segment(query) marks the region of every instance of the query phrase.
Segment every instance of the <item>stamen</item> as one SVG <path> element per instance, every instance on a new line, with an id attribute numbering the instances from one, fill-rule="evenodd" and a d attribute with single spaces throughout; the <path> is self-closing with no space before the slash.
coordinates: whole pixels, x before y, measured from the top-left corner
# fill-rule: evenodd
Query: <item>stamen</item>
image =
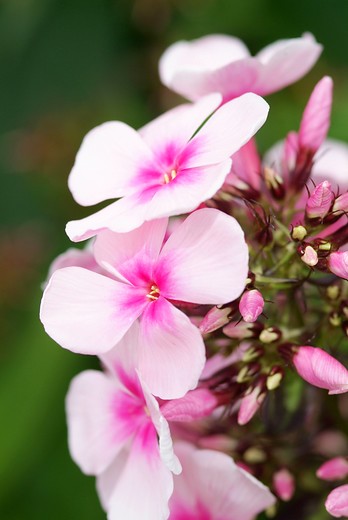
<path id="1" fill-rule="evenodd" d="M 167 184 L 176 178 L 177 174 L 177 171 L 174 169 L 172 169 L 169 174 L 167 173 L 164 174 L 164 183 Z"/>
<path id="2" fill-rule="evenodd" d="M 160 294 L 159 288 L 154 284 L 150 286 L 150 291 L 146 296 L 146 297 L 153 301 L 158 299 Z"/>

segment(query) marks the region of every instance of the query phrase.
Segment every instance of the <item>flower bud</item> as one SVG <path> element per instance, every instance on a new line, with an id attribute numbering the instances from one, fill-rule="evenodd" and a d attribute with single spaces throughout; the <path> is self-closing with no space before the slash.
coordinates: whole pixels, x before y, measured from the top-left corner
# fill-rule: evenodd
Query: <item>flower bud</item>
<path id="1" fill-rule="evenodd" d="M 284 370 L 279 366 L 273 366 L 269 373 L 267 377 L 266 384 L 267 389 L 270 391 L 274 390 L 279 387 L 280 384 L 284 376 Z"/>
<path id="2" fill-rule="evenodd" d="M 228 306 L 219 308 L 217 305 L 210 310 L 208 312 L 203 319 L 199 327 L 202 334 L 206 334 L 214 331 L 220 328 L 229 323 L 231 315 L 233 311 L 232 307 Z"/>
<path id="3" fill-rule="evenodd" d="M 268 189 L 272 194 L 275 199 L 283 199 L 285 195 L 284 181 L 277 173 L 273 168 L 265 167 L 264 170 L 264 180 L 266 185 Z"/>
<path id="4" fill-rule="evenodd" d="M 218 400 L 211 391 L 205 388 L 196 388 L 196 389 L 188 392 L 184 397 L 177 399 L 166 401 L 164 403 L 161 407 L 161 412 L 167 420 L 174 421 L 189 421 L 209 416 L 218 405 Z"/>
<path id="5" fill-rule="evenodd" d="M 331 272 L 343 279 L 348 279 L 348 251 L 343 252 L 337 252 L 331 253 L 329 257 L 329 261 L 328 265 Z"/>
<path id="6" fill-rule="evenodd" d="M 329 390 L 329 395 L 344 393 L 348 391 L 348 371 L 340 362 L 323 350 L 319 348 L 308 346 L 301 346 L 296 349 L 293 359 L 294 366 L 301 377 L 309 383 L 317 387 Z"/>
<path id="7" fill-rule="evenodd" d="M 340 457 L 336 457 L 329 460 L 322 464 L 318 469 L 316 473 L 317 477 L 323 480 L 332 481 L 342 479 L 348 477 L 348 462 L 346 458 Z"/>
<path id="8" fill-rule="evenodd" d="M 325 76 L 316 85 L 310 97 L 303 114 L 298 135 L 300 148 L 308 149 L 315 153 L 319 148 L 326 138 L 330 123 L 332 100 L 333 81 L 330 77 Z"/>
<path id="9" fill-rule="evenodd" d="M 329 514 L 337 518 L 344 517 L 348 517 L 348 484 L 337 487 L 329 494 L 325 503 L 325 506 Z"/>
<path id="10" fill-rule="evenodd" d="M 245 322 L 250 323 L 255 322 L 259 316 L 262 312 L 264 307 L 264 300 L 260 292 L 255 289 L 244 292 L 240 300 L 239 306 L 239 310 Z"/>
<path id="11" fill-rule="evenodd" d="M 318 262 L 318 257 L 317 253 L 312 246 L 308 245 L 304 248 L 304 252 L 302 256 L 301 255 L 301 260 L 306 264 L 311 267 L 314 267 Z"/>
<path id="12" fill-rule="evenodd" d="M 297 241 L 301 241 L 306 237 L 308 233 L 305 227 L 301 225 L 300 225 L 293 227 L 291 234 L 292 239 Z"/>
<path id="13" fill-rule="evenodd" d="M 334 194 L 331 189 L 331 184 L 325 180 L 317 186 L 315 188 L 308 199 L 306 204 L 305 211 L 305 216 L 306 220 L 311 222 L 316 221 L 319 223 L 321 223 L 330 210 L 334 200 Z"/>
<path id="14" fill-rule="evenodd" d="M 275 492 L 281 500 L 285 501 L 289 501 L 292 497 L 294 493 L 295 489 L 295 481 L 293 475 L 285 468 L 284 468 L 274 473 L 273 478 L 273 487 Z"/>
<path id="15" fill-rule="evenodd" d="M 265 382 L 264 378 L 260 378 L 258 382 L 254 388 L 250 387 L 247 392 L 245 396 L 241 399 L 240 407 L 238 413 L 237 421 L 239 425 L 244 425 L 248 423 L 259 409 L 266 395 Z"/>
<path id="16" fill-rule="evenodd" d="M 348 192 L 346 192 L 336 198 L 333 205 L 332 210 L 333 213 L 339 216 L 348 211 Z"/>
<path id="17" fill-rule="evenodd" d="M 254 338 L 258 337 L 260 333 L 263 329 L 263 325 L 259 322 L 251 323 L 251 324 L 244 322 L 231 322 L 223 328 L 223 333 L 229 337 L 235 339 L 241 339 Z"/>
<path id="18" fill-rule="evenodd" d="M 270 327 L 266 329 L 265 329 L 260 333 L 259 338 L 260 341 L 267 344 L 272 343 L 280 339 L 282 335 L 281 331 L 278 328 L 274 327 Z"/>

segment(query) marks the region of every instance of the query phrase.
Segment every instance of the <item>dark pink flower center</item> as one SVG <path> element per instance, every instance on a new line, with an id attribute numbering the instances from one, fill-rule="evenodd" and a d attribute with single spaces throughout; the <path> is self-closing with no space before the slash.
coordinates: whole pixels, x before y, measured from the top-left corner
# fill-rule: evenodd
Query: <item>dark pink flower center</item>
<path id="1" fill-rule="evenodd" d="M 164 176 L 164 184 L 168 184 L 169 183 L 175 179 L 178 173 L 176 169 L 171 169 L 169 173 L 165 173 Z"/>
<path id="2" fill-rule="evenodd" d="M 150 286 L 148 294 L 146 296 L 149 300 L 154 301 L 158 299 L 160 295 L 160 291 L 157 285 L 153 283 Z"/>

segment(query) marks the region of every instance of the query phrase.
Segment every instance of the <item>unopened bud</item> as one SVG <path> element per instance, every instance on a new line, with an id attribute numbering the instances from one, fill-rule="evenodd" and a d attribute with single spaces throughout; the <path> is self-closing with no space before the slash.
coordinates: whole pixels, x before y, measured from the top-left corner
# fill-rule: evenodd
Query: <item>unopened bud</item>
<path id="1" fill-rule="evenodd" d="M 322 222 L 325 217 L 329 212 L 332 206 L 334 199 L 334 194 L 331 189 L 331 185 L 328 181 L 324 181 L 317 186 L 316 186 L 307 201 L 305 209 L 305 217 L 309 222 L 317 221 L 318 223 Z"/>
<path id="2" fill-rule="evenodd" d="M 256 464 L 261 463 L 266 461 L 267 457 L 265 452 L 260 448 L 255 446 L 256 447 L 251 447 L 247 449 L 244 453 L 243 457 L 246 462 L 250 464 Z"/>
<path id="3" fill-rule="evenodd" d="M 346 192 L 335 199 L 332 209 L 332 213 L 338 216 L 343 215 L 341 214 L 347 213 L 348 209 L 348 192 Z"/>
<path id="4" fill-rule="evenodd" d="M 329 321 L 331 325 L 335 327 L 339 327 L 341 325 L 342 321 L 341 316 L 335 311 L 334 311 L 330 314 L 329 319 Z"/>
<path id="5" fill-rule="evenodd" d="M 233 313 L 233 308 L 229 306 L 224 307 L 220 308 L 216 306 L 209 310 L 203 319 L 199 327 L 202 334 L 207 334 L 216 330 L 220 328 L 229 323 L 231 317 L 231 313 Z"/>
<path id="6" fill-rule="evenodd" d="M 263 388 L 263 382 L 257 385 L 252 389 L 250 389 L 242 399 L 238 413 L 237 421 L 239 425 L 244 425 L 248 423 L 259 409 L 266 395 L 266 393 Z"/>
<path id="7" fill-rule="evenodd" d="M 292 497 L 294 493 L 295 489 L 295 481 L 293 476 L 288 469 L 284 468 L 275 473 L 273 476 L 273 487 L 276 493 L 281 500 L 285 501 L 289 501 Z"/>
<path id="8" fill-rule="evenodd" d="M 327 297 L 331 300 L 336 300 L 339 298 L 341 291 L 340 287 L 337 285 L 332 285 L 328 287 L 327 286 L 326 293 Z M 348 319 L 348 315 L 347 313 L 347 317 Z M 348 308 L 347 309 L 348 311 Z"/>
<path id="9" fill-rule="evenodd" d="M 270 327 L 266 329 L 265 329 L 261 332 L 259 336 L 259 340 L 263 343 L 269 344 L 278 340 L 281 338 L 281 331 L 275 327 Z"/>
<path id="10" fill-rule="evenodd" d="M 328 496 L 326 501 L 325 506 L 329 514 L 335 517 L 348 517 L 348 484 L 337 487 L 332 490 Z"/>
<path id="11" fill-rule="evenodd" d="M 279 366 L 274 366 L 267 377 L 266 384 L 267 389 L 270 391 L 274 390 L 279 387 L 280 384 L 284 376 L 284 372 L 282 368 Z"/>
<path id="12" fill-rule="evenodd" d="M 300 225 L 293 227 L 291 234 L 292 239 L 297 241 L 301 241 L 306 237 L 308 233 L 306 228 L 304 226 Z"/>
<path id="13" fill-rule="evenodd" d="M 340 457 L 336 457 L 329 460 L 322 464 L 318 469 L 315 475 L 322 480 L 331 481 L 342 479 L 348 477 L 348 462 L 346 458 Z"/>
<path id="14" fill-rule="evenodd" d="M 223 328 L 223 333 L 227 336 L 234 339 L 239 339 L 258 338 L 259 334 L 263 329 L 263 325 L 258 322 L 253 323 L 239 322 L 231 322 Z"/>
<path id="15" fill-rule="evenodd" d="M 249 380 L 259 372 L 261 368 L 260 364 L 256 362 L 248 364 L 242 367 L 238 374 L 236 379 L 237 383 L 243 383 Z"/>
<path id="16" fill-rule="evenodd" d="M 240 300 L 239 306 L 239 310 L 245 322 L 250 323 L 255 322 L 259 316 L 263 312 L 264 304 L 264 300 L 260 292 L 256 289 L 252 289 L 244 292 Z"/>
<path id="17" fill-rule="evenodd" d="M 263 347 L 259 346 L 254 346 L 250 348 L 243 354 L 242 361 L 247 363 L 256 359 L 262 356 L 265 352 Z"/>
<path id="18" fill-rule="evenodd" d="M 314 267 L 318 262 L 318 257 L 317 253 L 312 246 L 308 245 L 304 248 L 304 252 L 302 256 L 301 255 L 301 260 L 307 265 L 311 267 Z"/>
<path id="19" fill-rule="evenodd" d="M 343 252 L 337 252 L 331 253 L 329 257 L 329 261 L 328 265 L 331 272 L 344 279 L 348 279 L 348 251 Z"/>

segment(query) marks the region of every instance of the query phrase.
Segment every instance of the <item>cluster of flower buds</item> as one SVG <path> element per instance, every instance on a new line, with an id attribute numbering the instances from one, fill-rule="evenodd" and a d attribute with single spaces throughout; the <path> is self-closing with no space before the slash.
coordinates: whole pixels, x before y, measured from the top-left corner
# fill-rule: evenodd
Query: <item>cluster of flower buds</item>
<path id="1" fill-rule="evenodd" d="M 52 263 L 41 304 L 41 319 L 48 334 L 65 350 L 99 357 L 104 371 L 88 370 L 73 379 L 66 399 L 70 453 L 84 473 L 96 476 L 98 494 L 109 520 L 180 520 L 187 518 L 218 520 L 251 520 L 263 510 L 274 516 L 291 500 L 298 501 L 293 510 L 303 507 L 304 495 L 318 508 L 318 495 L 313 499 L 313 488 L 324 497 L 328 489 L 318 488 L 315 461 L 310 459 L 318 432 L 326 427 L 325 406 L 318 406 L 326 396 L 320 389 L 328 389 L 331 400 L 348 391 L 347 353 L 343 347 L 348 335 L 348 145 L 326 139 L 330 124 L 333 82 L 326 76 L 316 85 L 305 108 L 297 133 L 292 131 L 261 159 L 253 136 L 266 121 L 269 107 L 262 97 L 299 80 L 317 61 L 322 48 L 309 33 L 300 38 L 275 42 L 252 58 L 242 41 L 221 34 L 172 45 L 160 59 L 160 75 L 164 84 L 191 101 L 160 116 L 137 131 L 121 121 L 108 122 L 90 131 L 83 141 L 69 178 L 69 187 L 76 201 L 85 207 L 115 198 L 109 205 L 82 220 L 68 222 L 67 234 L 74 242 L 91 239 L 85 249 L 70 249 Z M 332 516 L 348 516 L 347 484 L 332 490 L 325 503 Z M 348 477 L 347 461 L 341 457 L 325 463 L 317 472 L 324 481 Z M 297 480 L 303 468 L 303 460 L 306 456 L 306 478 Z"/>

